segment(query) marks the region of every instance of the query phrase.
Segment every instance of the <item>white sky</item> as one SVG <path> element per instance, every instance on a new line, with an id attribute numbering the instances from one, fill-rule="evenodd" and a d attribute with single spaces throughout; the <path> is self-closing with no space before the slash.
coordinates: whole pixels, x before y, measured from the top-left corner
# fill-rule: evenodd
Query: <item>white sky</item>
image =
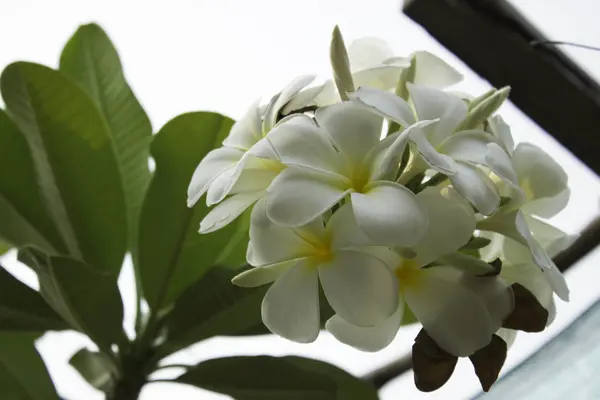
<path id="1" fill-rule="evenodd" d="M 477 94 L 486 90 L 489 85 L 441 47 L 418 26 L 400 13 L 400 0 L 313 0 L 293 1 L 259 0 L 172 0 L 168 1 L 0 0 L 0 68 L 16 60 L 33 61 L 56 67 L 61 48 L 79 24 L 96 21 L 108 32 L 120 52 L 127 77 L 152 120 L 155 131 L 171 118 L 186 111 L 209 110 L 239 118 L 255 98 L 272 93 L 299 74 L 315 73 L 324 78 L 329 77 L 328 42 L 333 26 L 339 24 L 347 42 L 362 36 L 377 36 L 389 42 L 399 55 L 406 55 L 415 50 L 429 50 L 443 57 L 465 74 L 466 80 L 458 89 Z M 311 345 L 299 345 L 278 338 L 216 339 L 197 345 L 173 358 L 173 363 L 192 363 L 217 356 L 249 354 L 301 355 L 329 361 L 355 374 L 363 374 L 392 360 L 408 351 L 419 328 L 409 327 L 402 330 L 391 346 L 376 354 L 363 353 L 338 343 L 325 333 Z M 600 182 L 596 176 L 509 103 L 501 112 L 511 125 L 517 141 L 530 141 L 542 147 L 564 166 L 569 176 L 573 195 L 570 205 L 552 222 L 569 233 L 577 232 L 599 212 Z M 512 0 L 522 10 L 552 38 L 600 46 L 600 27 L 596 21 L 599 10 L 596 0 Z M 572 293 L 571 303 L 558 303 L 558 317 L 552 327 L 542 334 L 520 336 L 509 355 L 505 372 L 563 328 L 600 295 L 595 284 L 600 276 L 596 267 L 600 260 L 600 251 L 595 251 L 570 272 L 568 278 Z M 38 342 L 38 347 L 61 394 L 69 400 L 102 399 L 101 394 L 88 386 L 67 364 L 69 356 L 90 342 L 77 333 L 50 333 Z M 468 362 L 461 362 L 449 384 L 435 393 L 423 394 L 415 390 L 411 373 L 387 385 L 381 392 L 381 399 L 464 399 L 478 392 L 478 383 Z M 181 385 L 157 383 L 146 386 L 142 394 L 142 400 L 173 398 L 224 399 L 228 398 Z M 600 78 L 600 53 L 576 49 L 566 50 Z M 35 285 L 35 278 L 22 269 L 11 254 L 2 260 L 4 266 L 30 284 Z M 126 290 L 124 297 L 129 324 L 131 320 L 132 291 Z M 125 288 L 132 282 L 131 272 L 127 270 L 121 280 Z M 597 135 L 597 132 L 578 132 L 575 120 L 573 134 Z"/>

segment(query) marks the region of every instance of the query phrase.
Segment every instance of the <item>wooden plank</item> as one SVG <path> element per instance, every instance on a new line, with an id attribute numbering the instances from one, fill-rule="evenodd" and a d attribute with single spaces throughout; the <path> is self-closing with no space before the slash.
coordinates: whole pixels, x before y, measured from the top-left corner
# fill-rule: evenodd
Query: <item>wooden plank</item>
<path id="1" fill-rule="evenodd" d="M 478 74 L 497 87 L 508 85 L 512 87 L 510 100 L 543 129 L 553 136 L 595 172 L 600 175 L 600 87 L 597 82 L 554 46 L 533 46 L 531 42 L 543 42 L 547 39 L 509 4 L 502 0 L 405 0 L 404 13 L 421 25 L 443 45 L 460 58 Z"/>

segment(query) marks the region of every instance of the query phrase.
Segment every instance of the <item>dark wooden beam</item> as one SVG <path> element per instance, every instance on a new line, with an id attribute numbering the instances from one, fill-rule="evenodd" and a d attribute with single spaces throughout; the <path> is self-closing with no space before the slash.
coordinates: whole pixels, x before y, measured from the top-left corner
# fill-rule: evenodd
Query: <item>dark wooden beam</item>
<path id="1" fill-rule="evenodd" d="M 600 172 L 600 85 L 555 46 L 534 45 L 548 40 L 505 0 L 405 0 L 404 13 L 422 26 L 437 40 L 466 63 L 469 67 L 496 87 L 512 86 L 510 100 L 543 129 L 554 137 L 599 175 Z"/>

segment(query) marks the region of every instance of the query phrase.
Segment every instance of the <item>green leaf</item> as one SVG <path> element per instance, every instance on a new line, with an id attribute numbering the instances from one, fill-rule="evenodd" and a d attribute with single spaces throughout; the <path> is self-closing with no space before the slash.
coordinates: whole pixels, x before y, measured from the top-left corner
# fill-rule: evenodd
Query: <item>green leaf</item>
<path id="1" fill-rule="evenodd" d="M 35 245 L 49 252 L 65 252 L 66 248 L 52 220 L 45 207 L 27 141 L 23 135 L 4 111 L 0 109 L 0 171 L 4 171 L 0 175 L 0 235 L 6 242 L 16 246 Z"/>
<path id="2" fill-rule="evenodd" d="M 10 244 L 4 241 L 0 240 L 0 256 L 5 254 L 10 250 L 11 250 L 13 246 Z"/>
<path id="3" fill-rule="evenodd" d="M 49 256 L 33 248 L 27 248 L 19 251 L 19 260 L 30 266 L 37 272 L 40 283 L 40 292 L 45 299 L 61 317 L 69 323 L 72 328 L 87 334 L 104 352 L 110 352 L 111 345 L 120 342 L 123 337 L 122 323 L 123 319 L 123 308 L 120 294 L 115 280 L 111 275 L 101 274 L 80 261 L 71 258 L 60 256 Z"/>
<path id="4" fill-rule="evenodd" d="M 192 285 L 177 299 L 172 310 L 165 319 L 165 324 L 167 332 L 167 340 L 158 351 L 162 355 L 167 355 L 195 343 L 214 336 L 227 336 L 270 333 L 268 329 L 263 325 L 261 315 L 261 303 L 269 285 L 253 288 L 242 288 L 231 283 L 231 279 L 246 268 L 234 270 L 220 267 L 216 267 L 209 270 L 202 278 Z"/>
<path id="5" fill-rule="evenodd" d="M 306 400 L 310 399 L 329 400 L 374 400 L 378 399 L 377 391 L 372 385 L 353 376 L 333 365 L 320 361 L 299 357 L 243 356 L 214 359 L 203 362 L 193 367 L 175 381 L 231 396 L 237 400 L 265 400 L 269 399 L 278 400 Z"/>
<path id="6" fill-rule="evenodd" d="M 12 331 L 43 332 L 49 330 L 59 330 L 68 329 L 68 325 L 65 322 L 44 300 L 39 293 L 22 283 L 0 266 L 0 331 Z"/>
<path id="7" fill-rule="evenodd" d="M 67 80 L 61 73 L 34 63 L 18 62 L 8 66 L 0 78 L 0 87 L 9 115 L 27 139 L 37 173 L 37 181 L 43 194 L 46 206 L 60 233 L 70 255 L 84 260 L 98 270 L 115 272 L 119 271 L 126 249 L 127 224 L 124 197 L 121 179 L 111 140 L 106 123 L 88 96 L 75 84 Z"/>
<path id="8" fill-rule="evenodd" d="M 152 309 L 157 309 L 170 304 L 189 286 L 196 281 L 212 266 L 225 262 L 238 265 L 244 262 L 248 236 L 248 217 L 243 216 L 225 228 L 213 233 L 202 235 L 198 233 L 200 222 L 209 210 L 201 200 L 191 209 L 186 206 L 187 189 L 194 171 L 201 160 L 209 151 L 220 144 L 231 128 L 234 121 L 218 114 L 205 112 L 196 112 L 182 115 L 167 123 L 154 138 L 150 151 L 156 162 L 156 170 L 147 193 L 140 221 L 139 259 L 141 267 L 143 293 Z"/>
<path id="9" fill-rule="evenodd" d="M 109 358 L 103 354 L 98 352 L 93 352 L 86 349 L 81 349 L 68 360 L 70 365 L 77 370 L 80 375 L 93 387 L 106 393 L 110 392 L 113 388 L 117 371 Z"/>
<path id="10" fill-rule="evenodd" d="M 107 123 L 124 185 L 129 227 L 130 248 L 135 249 L 134 242 L 137 238 L 138 219 L 146 188 L 151 176 L 148 165 L 150 140 L 152 135 L 152 129 L 149 119 L 125 79 L 118 53 L 105 32 L 97 24 L 89 24 L 80 27 L 66 45 L 60 58 L 60 71 L 83 89 L 93 101 Z"/>
<path id="11" fill-rule="evenodd" d="M 59 400 L 58 396 L 43 362 L 34 346 L 34 336 L 25 334 L 8 332 L 0 332 L 0 386 L 2 400 Z"/>
<path id="12" fill-rule="evenodd" d="M 176 301 L 173 308 L 164 321 L 167 334 L 166 341 L 157 351 L 160 358 L 193 344 L 214 336 L 258 335 L 271 333 L 263 324 L 261 314 L 261 306 L 263 298 L 270 285 L 265 285 L 253 288 L 239 287 L 231 283 L 233 277 L 248 269 L 247 267 L 233 269 L 218 267 L 213 267 L 202 278 L 188 288 Z M 320 300 L 321 326 L 335 314 L 327 302 L 322 290 L 320 290 Z"/>

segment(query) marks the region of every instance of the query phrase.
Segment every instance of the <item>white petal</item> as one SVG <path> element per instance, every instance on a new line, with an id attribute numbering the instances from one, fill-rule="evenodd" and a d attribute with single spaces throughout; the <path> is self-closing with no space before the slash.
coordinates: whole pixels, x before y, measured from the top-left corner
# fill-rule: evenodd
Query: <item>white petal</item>
<path id="1" fill-rule="evenodd" d="M 338 315 L 335 315 L 327 321 L 325 327 L 335 338 L 341 342 L 363 351 L 374 352 L 378 351 L 389 345 L 396 335 L 400 326 L 404 313 L 404 302 L 401 301 L 398 308 L 394 314 L 379 324 L 372 327 L 362 327 L 351 324 Z"/>
<path id="2" fill-rule="evenodd" d="M 335 149 L 330 137 L 307 116 L 303 115 L 294 117 L 279 125 L 270 132 L 267 138 L 282 163 L 289 166 L 300 166 L 319 171 L 322 171 L 334 174 L 340 172 L 344 165 L 340 156 Z"/>
<path id="3" fill-rule="evenodd" d="M 513 164 L 519 180 L 520 185 L 528 196 L 528 200 L 532 200 L 556 196 L 566 189 L 568 177 L 563 169 L 553 158 L 538 147 L 527 143 L 521 143 L 515 148 L 512 159 Z"/>
<path id="4" fill-rule="evenodd" d="M 370 165 L 369 169 L 371 170 L 370 181 L 383 180 L 394 180 L 407 143 L 410 138 L 416 134 L 422 135 L 422 129 L 436 121 L 420 121 L 406 128 L 403 132 L 397 132 L 388 136 L 372 149 L 367 157 L 367 161 Z"/>
<path id="5" fill-rule="evenodd" d="M 378 38 L 370 37 L 364 37 L 353 41 L 348 48 L 348 57 L 352 71 L 360 70 L 372 67 L 381 64 L 389 58 L 394 56 L 393 50 L 390 47 L 386 42 Z"/>
<path id="6" fill-rule="evenodd" d="M 221 147 L 208 153 L 200 163 L 194 172 L 188 190 L 188 199 L 187 201 L 188 207 L 192 207 L 208 189 L 213 180 L 219 176 L 224 171 L 232 167 L 240 160 L 244 153 L 240 150 L 226 147 Z"/>
<path id="7" fill-rule="evenodd" d="M 500 280 L 493 278 L 476 278 L 460 272 L 450 267 L 432 267 L 422 271 L 423 275 L 416 284 L 407 286 L 403 291 L 407 304 L 427 332 L 440 347 L 451 354 L 461 357 L 468 356 L 489 343 L 493 334 L 500 328 L 504 320 L 513 309 L 513 297 L 509 287 Z"/>
<path id="8" fill-rule="evenodd" d="M 244 151 L 253 146 L 262 136 L 262 122 L 259 107 L 259 103 L 257 99 L 251 106 L 245 115 L 233 125 L 229 134 L 223 142 L 224 146 L 232 147 L 240 149 Z"/>
<path id="9" fill-rule="evenodd" d="M 569 297 L 569 291 L 563 274 L 558 269 L 552 260 L 537 241 L 533 237 L 522 212 L 518 212 L 515 221 L 516 228 L 519 233 L 527 242 L 531 251 L 534 263 L 541 269 L 549 283 L 557 295 L 564 301 L 568 301 Z"/>
<path id="10" fill-rule="evenodd" d="M 390 90 L 395 88 L 399 79 L 400 75 L 406 66 L 388 65 L 380 65 L 352 73 L 355 87 L 368 86 L 385 90 Z"/>
<path id="11" fill-rule="evenodd" d="M 507 349 L 510 349 L 516 340 L 517 332 L 516 330 L 501 328 L 496 333 L 497 336 L 504 340 L 507 345 Z"/>
<path id="12" fill-rule="evenodd" d="M 566 238 L 568 234 L 561 230 L 555 227 L 550 224 L 539 219 L 523 213 L 527 224 L 533 236 L 540 245 L 546 250 L 550 245 L 559 240 Z"/>
<path id="13" fill-rule="evenodd" d="M 411 141 L 416 145 L 419 152 L 427 164 L 432 168 L 447 175 L 452 175 L 456 172 L 457 166 L 452 158 L 444 154 L 439 153 L 432 145 L 421 129 L 412 129 L 410 135 Z"/>
<path id="14" fill-rule="evenodd" d="M 279 173 L 278 171 L 267 169 L 245 169 L 231 189 L 230 194 L 245 193 L 249 192 L 264 191 L 269 187 L 271 183 Z"/>
<path id="15" fill-rule="evenodd" d="M 400 184 L 393 182 L 380 181 L 370 187 L 366 193 L 351 193 L 351 201 L 357 223 L 366 234 L 378 244 L 392 246 L 410 246 L 416 244 L 424 234 L 427 228 L 428 220 L 426 211 L 412 192 Z"/>
<path id="16" fill-rule="evenodd" d="M 438 190 L 426 190 L 417 194 L 417 200 L 425 208 L 429 218 L 428 227 L 424 235 L 413 249 L 417 254 L 415 261 L 419 265 L 426 265 L 434 261 L 439 257 L 456 251 L 468 242 L 475 229 L 476 222 L 474 213 L 470 206 L 463 201 L 445 198 Z"/>
<path id="17" fill-rule="evenodd" d="M 491 132 L 495 136 L 499 139 L 503 146 L 506 151 L 512 156 L 515 144 L 511 133 L 510 126 L 506 124 L 500 115 L 495 115 L 488 120 Z"/>
<path id="18" fill-rule="evenodd" d="M 475 167 L 461 162 L 456 162 L 456 174 L 449 176 L 450 181 L 455 189 L 468 200 L 484 215 L 490 215 L 496 210 L 500 202 L 500 196 L 496 187 L 492 181 L 485 174 Z"/>
<path id="19" fill-rule="evenodd" d="M 497 175 L 511 185 L 516 189 L 520 190 L 517 175 L 513 168 L 511 160 L 509 156 L 504 149 L 503 149 L 496 143 L 489 143 L 487 146 L 487 151 L 485 155 L 485 161 L 484 165 L 486 165 Z"/>
<path id="20" fill-rule="evenodd" d="M 269 188 L 267 197 L 268 203 L 267 212 L 270 219 L 280 226 L 294 227 L 306 224 L 320 216 L 341 200 L 348 192 L 348 186 L 337 178 L 294 167 L 290 167 L 283 171 L 273 182 Z"/>
<path id="21" fill-rule="evenodd" d="M 220 202 L 229 194 L 232 188 L 243 171 L 243 168 L 239 168 L 237 164 L 224 171 L 212 181 L 208 189 L 206 197 L 206 202 L 207 206 L 211 206 Z"/>
<path id="22" fill-rule="evenodd" d="M 314 75 L 303 75 L 296 78 L 291 82 L 277 95 L 273 98 L 267 107 L 263 122 L 262 132 L 265 133 L 269 132 L 275 125 L 278 114 L 282 107 L 287 104 L 290 100 L 313 81 L 315 77 Z"/>
<path id="23" fill-rule="evenodd" d="M 367 236 L 360 228 L 356 222 L 353 210 L 351 204 L 345 204 L 336 211 L 331 217 L 327 223 L 326 229 L 331 239 L 331 245 L 333 249 L 341 249 L 358 246 L 367 246 L 375 244 L 372 239 Z"/>
<path id="24" fill-rule="evenodd" d="M 571 191 L 567 186 L 564 190 L 555 196 L 540 198 L 523 205 L 522 210 L 528 213 L 539 216 L 543 218 L 552 218 L 566 207 L 570 199 Z"/>
<path id="25" fill-rule="evenodd" d="M 378 144 L 380 139 L 382 128 L 383 119 L 379 116 L 352 102 L 347 101 L 317 110 L 315 117 L 318 124 L 332 139 L 339 151 L 347 157 L 352 165 L 360 165 L 370 150 Z"/>
<path id="26" fill-rule="evenodd" d="M 551 305 L 553 297 L 553 291 L 546 279 L 543 272 L 536 266 L 530 263 L 524 263 L 522 264 L 507 264 L 502 267 L 500 276 L 506 280 L 509 284 L 518 283 L 523 286 L 534 295 L 542 306 L 547 309 L 551 308 Z"/>
<path id="27" fill-rule="evenodd" d="M 416 122 L 412 110 L 406 101 L 393 93 L 386 91 L 366 86 L 361 86 L 353 93 L 348 96 L 354 100 L 362 104 L 386 118 L 388 118 L 404 127 L 411 125 Z"/>
<path id="28" fill-rule="evenodd" d="M 337 88 L 333 80 L 327 80 L 323 85 L 317 96 L 313 99 L 316 106 L 323 107 L 335 104 L 341 101 Z"/>
<path id="29" fill-rule="evenodd" d="M 486 165 L 486 153 L 488 152 L 487 145 L 493 142 L 493 137 L 484 131 L 470 130 L 468 131 L 461 131 L 449 137 L 439 146 L 438 150 L 458 161 L 465 161 L 479 164 Z"/>
<path id="30" fill-rule="evenodd" d="M 283 107 L 281 111 L 283 115 L 287 115 L 294 111 L 299 110 L 310 105 L 314 105 L 316 100 L 320 94 L 326 90 L 329 85 L 331 88 L 330 90 L 335 93 L 335 89 L 333 85 L 321 84 L 323 85 L 308 88 L 302 91 L 297 94 Z"/>
<path id="31" fill-rule="evenodd" d="M 224 227 L 232 222 L 248 208 L 264 195 L 265 191 L 258 191 L 254 192 L 250 192 L 233 195 L 217 205 L 207 214 L 201 222 L 199 232 L 204 234 L 216 231 Z"/>
<path id="32" fill-rule="evenodd" d="M 397 281 L 391 270 L 380 260 L 365 253 L 350 251 L 337 251 L 332 261 L 319 265 L 319 275 L 326 298 L 335 312 L 350 323 L 360 326 L 373 326 L 380 323 L 389 317 L 396 311 L 399 299 Z"/>
<path id="33" fill-rule="evenodd" d="M 252 254 L 254 259 L 261 263 L 257 266 L 277 263 L 309 256 L 314 248 L 292 229 L 279 226 L 272 222 L 268 217 L 266 211 L 267 206 L 266 199 L 261 199 L 254 207 L 251 217 L 250 232 L 250 240 L 252 244 Z"/>
<path id="34" fill-rule="evenodd" d="M 432 129 L 428 136 L 433 145 L 436 146 L 449 136 L 460 123 L 466 117 L 468 108 L 464 101 L 454 95 L 428 87 L 408 83 L 407 87 L 410 93 L 410 98 L 414 105 L 419 120 L 433 120 L 439 118 L 440 122 Z"/>
<path id="35" fill-rule="evenodd" d="M 281 275 L 296 264 L 296 261 L 290 261 L 267 266 L 265 267 L 258 267 L 252 268 L 239 274 L 232 279 L 232 283 L 237 286 L 250 288 L 265 285 L 263 284 L 271 283 L 278 279 Z"/>
<path id="36" fill-rule="evenodd" d="M 444 61 L 431 53 L 424 51 L 414 52 L 417 67 L 415 76 L 414 83 L 418 84 L 442 89 L 460 82 L 463 78 L 460 73 Z"/>
<path id="37" fill-rule="evenodd" d="M 316 270 L 303 261 L 299 261 L 295 266 L 289 269 L 275 281 L 266 294 L 262 303 L 262 318 L 265 325 L 273 333 L 293 341 L 301 343 L 311 343 L 318 337 L 320 326 L 318 283 L 318 275 Z"/>

